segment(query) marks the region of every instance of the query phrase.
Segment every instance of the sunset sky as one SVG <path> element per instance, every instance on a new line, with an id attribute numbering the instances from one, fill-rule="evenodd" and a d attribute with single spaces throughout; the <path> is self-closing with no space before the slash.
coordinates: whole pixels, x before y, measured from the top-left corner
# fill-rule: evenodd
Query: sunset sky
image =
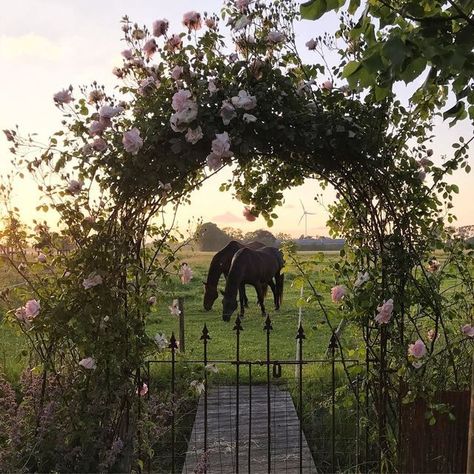
<path id="1" fill-rule="evenodd" d="M 23 0 L 15 2 L 0 0 L 2 11 L 0 19 L 0 59 L 1 63 L 0 90 L 0 129 L 10 128 L 17 123 L 23 132 L 36 132 L 43 138 L 60 128 L 61 114 L 54 106 L 52 97 L 55 92 L 72 84 L 75 88 L 82 84 L 90 84 L 94 79 L 111 89 L 118 83 L 110 71 L 122 62 L 120 53 L 125 48 L 121 40 L 120 19 L 125 14 L 138 23 L 150 25 L 155 19 L 166 18 L 170 21 L 170 32 L 179 31 L 182 14 L 193 9 L 211 12 L 220 10 L 221 0 L 207 0 L 203 1 L 181 0 L 173 2 L 138 0 L 133 2 L 122 0 Z M 243 206 L 229 194 L 219 193 L 218 187 L 229 175 L 224 173 L 209 181 L 203 188 L 192 195 L 192 206 L 179 211 L 179 226 L 186 227 L 188 219 L 195 221 L 199 216 L 205 221 L 212 220 L 221 227 L 229 226 L 239 227 L 246 231 L 266 226 L 262 218 L 250 224 L 242 216 Z M 334 192 L 328 191 L 323 192 L 323 203 L 314 201 L 314 196 L 322 192 L 316 182 L 308 182 L 304 186 L 286 192 L 284 206 L 276 210 L 280 217 L 275 223 L 274 232 L 282 231 L 297 236 L 304 232 L 304 223 L 298 224 L 301 213 L 300 198 L 314 215 L 308 217 L 308 233 L 314 235 L 328 234 L 325 228 L 327 213 L 324 206 L 334 200 Z M 452 178 L 460 187 L 460 194 L 454 202 L 460 225 L 474 224 L 474 189 L 472 176 L 460 173 Z M 472 125 L 467 121 L 451 129 L 439 120 L 435 132 L 436 136 L 432 145 L 435 161 L 439 161 L 442 155 L 452 155 L 451 142 L 461 135 L 469 138 L 473 132 Z M 338 21 L 334 15 L 333 21 L 315 22 L 302 22 L 297 29 L 300 51 L 305 58 L 310 53 L 303 47 L 306 41 L 327 31 L 334 31 Z M 25 220 L 32 219 L 38 196 L 27 182 L 18 184 L 14 196 L 22 210 Z M 2 133 L 0 140 L 1 173 L 8 171 L 10 164 L 9 145 Z M 405 101 L 409 92 L 401 84 L 398 89 Z"/>

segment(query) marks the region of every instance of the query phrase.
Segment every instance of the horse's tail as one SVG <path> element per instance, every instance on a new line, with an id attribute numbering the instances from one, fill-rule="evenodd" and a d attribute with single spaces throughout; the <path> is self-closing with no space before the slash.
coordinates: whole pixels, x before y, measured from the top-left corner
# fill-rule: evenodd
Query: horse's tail
<path id="1" fill-rule="evenodd" d="M 277 292 L 279 300 L 279 306 L 281 306 L 283 301 L 283 297 L 284 279 L 284 274 L 279 274 L 276 279 Z"/>

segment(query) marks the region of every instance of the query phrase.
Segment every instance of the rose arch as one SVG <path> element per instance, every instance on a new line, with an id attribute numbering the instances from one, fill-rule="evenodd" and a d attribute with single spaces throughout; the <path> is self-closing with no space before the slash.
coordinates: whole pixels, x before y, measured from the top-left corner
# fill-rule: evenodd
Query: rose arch
<path id="1" fill-rule="evenodd" d="M 6 131 L 19 167 L 24 166 L 37 180 L 46 200 L 39 207 L 51 206 L 60 216 L 60 237 L 72 242 L 72 252 L 54 254 L 52 274 L 11 261 L 28 284 L 27 290 L 19 290 L 15 297 L 25 303 L 9 317 L 22 329 L 34 350 L 40 389 L 38 404 L 60 403 L 63 416 L 71 421 L 69 429 L 56 417 L 57 432 L 64 428 L 68 435 L 54 440 L 56 450 L 69 454 L 62 459 L 64 469 L 81 471 L 112 468 L 111 457 L 119 442 L 130 446 L 139 426 L 135 392 L 144 390 L 137 369 L 155 348 L 145 332 L 145 321 L 150 309 L 150 296 L 159 293 L 160 282 L 169 277 L 175 261 L 168 228 L 153 219 L 167 205 L 179 206 L 212 175 L 231 166 L 232 180 L 222 185 L 223 191 L 233 191 L 252 216 L 262 215 L 270 226 L 276 217 L 274 209 L 283 202 L 283 191 L 314 177 L 338 190 L 338 200 L 331 207 L 330 230 L 346 239 L 347 245 L 338 264 L 333 300 L 344 319 L 359 331 L 360 343 L 357 348 L 366 360 L 365 385 L 369 418 L 380 463 L 397 463 L 398 410 L 401 404 L 420 395 L 429 398 L 438 388 L 464 385 L 470 362 L 463 353 L 470 335 L 469 314 L 472 309 L 472 280 L 467 269 L 470 261 L 462 246 L 443 224 L 443 216 L 450 218 L 450 200 L 457 187 L 444 181 L 444 175 L 466 165 L 468 144 L 460 140 L 454 156 L 435 167 L 428 144 L 432 127 L 430 115 L 407 109 L 393 97 L 377 103 L 372 95 L 343 85 L 340 68 L 333 69 L 334 82 L 320 79 L 330 73 L 323 64 L 305 64 L 297 52 L 293 28 L 297 8 L 288 2 L 250 2 L 241 0 L 226 4 L 222 12 L 230 29 L 233 50 L 224 41 L 221 18 L 190 12 L 183 19 L 185 32 L 173 33 L 165 19 L 155 21 L 148 29 L 123 18 L 122 27 L 127 47 L 122 53 L 123 64 L 113 70 L 120 82 L 118 98 L 96 84 L 76 90 L 71 88 L 57 93 L 53 99 L 63 115 L 63 127 L 44 145 L 13 130 Z M 18 226 L 14 209 L 8 219 L 18 248 L 38 237 L 42 227 L 31 234 Z M 44 452 L 29 460 L 31 470 L 47 466 L 48 439 L 42 439 Z M 316 283 L 308 282 L 313 290 L 310 302 L 325 311 Z M 443 291 L 445 277 L 457 280 L 454 295 Z M 448 257 L 442 265 L 431 257 L 435 249 L 443 249 Z M 448 273 L 454 267 L 460 270 L 456 277 Z"/>

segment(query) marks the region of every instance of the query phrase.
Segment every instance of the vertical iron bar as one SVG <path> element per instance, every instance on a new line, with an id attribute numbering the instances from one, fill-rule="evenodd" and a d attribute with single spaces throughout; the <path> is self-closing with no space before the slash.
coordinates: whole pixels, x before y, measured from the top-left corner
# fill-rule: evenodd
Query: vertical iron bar
<path id="1" fill-rule="evenodd" d="M 264 329 L 266 332 L 266 356 L 267 378 L 267 463 L 268 473 L 271 474 L 271 402 L 270 381 L 271 383 L 270 374 L 270 331 L 273 330 L 270 317 L 267 313 Z"/>
<path id="2" fill-rule="evenodd" d="M 150 361 L 146 361 L 147 373 L 147 382 L 148 386 L 147 399 L 149 403 L 150 397 L 151 384 L 150 381 Z M 152 473 L 151 472 L 151 456 L 149 452 L 147 458 L 147 470 L 148 474 Z M 150 425 L 148 422 L 148 428 L 147 435 L 149 445 L 151 442 L 150 429 Z"/>
<path id="3" fill-rule="evenodd" d="M 207 450 L 208 432 L 207 434 L 208 426 L 208 372 L 207 368 L 208 362 L 208 355 L 207 346 L 210 339 L 209 332 L 206 323 L 203 328 L 201 338 L 199 338 L 203 341 L 204 371 L 204 444 L 203 448 L 204 466 L 204 472 L 207 472 Z"/>
<path id="4" fill-rule="evenodd" d="M 360 395 L 359 391 L 360 389 L 359 385 L 360 381 L 360 377 L 357 373 L 356 382 L 356 460 L 355 465 L 358 469 L 360 457 L 360 439 L 359 441 L 360 433 Z"/>
<path id="5" fill-rule="evenodd" d="M 336 464 L 335 459 L 335 350 L 337 346 L 337 337 L 334 332 L 331 337 L 329 348 L 331 352 L 331 391 L 332 389 L 331 398 L 331 408 L 332 406 L 331 415 L 331 464 L 332 468 L 331 472 L 334 473 L 336 472 L 335 467 Z"/>
<path id="6" fill-rule="evenodd" d="M 171 350 L 172 363 L 171 382 L 172 408 L 172 419 L 171 434 L 172 438 L 171 443 L 172 468 L 171 473 L 175 474 L 175 375 L 176 353 L 177 345 L 175 336 L 173 331 L 171 337 L 169 346 Z"/>
<path id="7" fill-rule="evenodd" d="M 142 386 L 140 366 L 137 369 L 137 399 L 138 403 L 137 412 L 137 416 L 139 421 L 137 431 L 138 458 L 141 462 L 141 444 L 142 444 L 140 428 L 141 416 L 141 394 Z M 142 470 L 140 463 L 137 463 L 138 469 L 138 473 L 141 474 Z"/>
<path id="8" fill-rule="evenodd" d="M 183 353 L 185 352 L 185 317 L 184 302 L 184 298 L 182 297 L 178 297 L 179 320 L 179 351 Z"/>
<path id="9" fill-rule="evenodd" d="M 251 470 L 251 444 L 252 438 L 252 364 L 253 363 L 249 362 L 249 408 L 248 406 L 249 412 L 249 419 L 248 424 L 249 422 L 248 441 L 248 474 L 250 474 Z"/>
<path id="10" fill-rule="evenodd" d="M 302 424 L 303 414 L 303 385 L 302 378 L 303 356 L 303 339 L 305 339 L 305 336 L 301 321 L 300 322 L 296 338 L 298 343 L 298 383 L 299 399 L 298 403 L 299 419 L 299 470 L 300 474 L 302 474 L 303 470 L 303 428 Z"/>
<path id="11" fill-rule="evenodd" d="M 236 455 L 236 473 L 239 474 L 239 417 L 240 405 L 239 407 L 240 399 L 239 395 L 240 389 L 240 331 L 243 329 L 241 323 L 240 315 L 237 315 L 235 323 L 233 330 L 236 331 L 236 425 L 235 423 L 236 431 L 235 453 Z"/>

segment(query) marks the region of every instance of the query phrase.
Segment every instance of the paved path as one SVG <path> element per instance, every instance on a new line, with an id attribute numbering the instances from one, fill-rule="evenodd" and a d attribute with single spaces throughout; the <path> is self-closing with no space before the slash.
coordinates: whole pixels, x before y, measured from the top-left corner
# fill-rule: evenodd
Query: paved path
<path id="1" fill-rule="evenodd" d="M 249 407 L 250 392 L 249 386 L 240 386 L 239 417 L 239 473 L 268 473 L 267 455 L 268 426 L 267 419 L 267 385 L 251 386 L 251 403 Z M 228 474 L 237 472 L 236 465 L 236 388 L 231 386 L 221 386 L 210 389 L 208 396 L 208 474 L 223 473 Z M 299 433 L 300 427 L 297 413 L 289 392 L 271 386 L 271 473 L 299 473 Z M 201 395 L 182 474 L 192 473 L 202 458 L 204 442 L 204 396 Z M 305 438 L 303 433 L 302 444 L 302 472 L 306 474 L 317 472 Z M 249 427 L 249 409 L 251 407 L 251 426 Z"/>

